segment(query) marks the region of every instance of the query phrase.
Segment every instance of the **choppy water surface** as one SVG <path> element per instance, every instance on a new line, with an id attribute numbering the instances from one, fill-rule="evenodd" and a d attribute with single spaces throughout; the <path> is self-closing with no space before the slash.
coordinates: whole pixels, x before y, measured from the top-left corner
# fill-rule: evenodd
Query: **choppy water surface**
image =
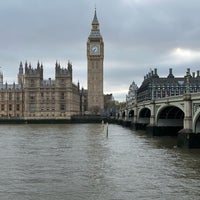
<path id="1" fill-rule="evenodd" d="M 163 137 L 159 138 L 150 138 L 141 133 L 135 132 L 117 125 L 109 125 L 109 134 L 108 139 L 101 124 L 75 124 L 71 125 L 0 125 L 0 199 L 3 200 L 72 200 L 138 200 L 156 199 L 167 200 L 193 200 L 200 199 L 200 150 L 186 150 L 174 148 L 176 142 L 174 138 Z"/>

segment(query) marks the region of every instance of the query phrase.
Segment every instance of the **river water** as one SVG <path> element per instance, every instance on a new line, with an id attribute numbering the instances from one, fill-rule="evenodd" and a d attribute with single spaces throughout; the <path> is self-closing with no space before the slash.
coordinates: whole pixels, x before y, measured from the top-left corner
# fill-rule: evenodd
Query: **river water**
<path id="1" fill-rule="evenodd" d="M 108 137 L 106 137 L 106 129 L 100 124 L 68 124 L 66 125 L 1 125 L 0 130 L 0 199 L 3 200 L 145 200 L 154 199 L 167 200 L 195 200 L 200 199 L 200 150 L 192 150 L 175 148 L 176 138 L 164 137 L 149 137 L 141 132 L 135 132 L 117 125 L 109 125 L 108 130 Z"/>

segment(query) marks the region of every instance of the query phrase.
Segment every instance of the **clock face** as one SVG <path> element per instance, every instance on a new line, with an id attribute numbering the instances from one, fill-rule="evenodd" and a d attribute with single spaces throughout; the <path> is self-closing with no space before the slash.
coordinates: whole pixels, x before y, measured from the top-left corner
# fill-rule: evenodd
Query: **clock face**
<path id="1" fill-rule="evenodd" d="M 91 53 L 93 54 L 97 54 L 99 52 L 99 48 L 98 45 L 92 45 L 91 48 Z"/>

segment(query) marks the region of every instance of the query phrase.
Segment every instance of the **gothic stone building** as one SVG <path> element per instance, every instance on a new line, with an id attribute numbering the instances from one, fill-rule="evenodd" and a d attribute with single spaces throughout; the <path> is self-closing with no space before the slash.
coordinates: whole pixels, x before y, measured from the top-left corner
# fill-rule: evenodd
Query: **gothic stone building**
<path id="1" fill-rule="evenodd" d="M 3 84 L 3 75 L 1 72 L 0 79 L 0 118 L 10 119 L 15 118 L 27 120 L 55 119 L 70 119 L 72 115 L 80 114 L 80 97 L 79 84 L 75 85 L 72 81 L 72 66 L 69 62 L 67 68 L 61 68 L 60 64 L 56 62 L 55 67 L 55 80 L 51 80 L 51 77 L 47 80 L 43 80 L 43 65 L 38 62 L 37 66 L 38 67 L 34 68 L 26 62 L 24 68 L 21 62 L 19 68 L 18 80 L 18 84 L 13 83 L 12 85 L 6 84 L 8 83 Z"/>
<path id="2" fill-rule="evenodd" d="M 127 107 L 132 106 L 132 104 L 136 102 L 137 96 L 137 92 L 138 88 L 134 81 L 133 81 L 131 85 L 129 86 L 129 90 L 127 95 L 126 96 L 126 105 L 129 106 Z"/>
<path id="3" fill-rule="evenodd" d="M 103 88 L 103 77 L 104 43 L 100 31 L 95 8 L 94 18 L 93 18 L 91 31 L 87 41 L 88 83 L 88 90 L 82 89 L 80 92 L 79 84 L 75 85 L 72 81 L 72 66 L 69 62 L 67 68 L 62 68 L 57 62 L 55 68 L 55 80 L 50 79 L 46 80 L 43 79 L 43 66 L 38 62 L 36 69 L 26 63 L 24 67 L 22 63 L 20 64 L 17 84 L 3 84 L 3 73 L 0 74 L 0 118 L 10 119 L 11 118 L 18 118 L 28 120 L 37 119 L 35 120 L 46 119 L 69 119 L 74 115 L 84 115 L 86 112 L 91 114 L 95 111 L 102 114 L 105 106 Z"/>

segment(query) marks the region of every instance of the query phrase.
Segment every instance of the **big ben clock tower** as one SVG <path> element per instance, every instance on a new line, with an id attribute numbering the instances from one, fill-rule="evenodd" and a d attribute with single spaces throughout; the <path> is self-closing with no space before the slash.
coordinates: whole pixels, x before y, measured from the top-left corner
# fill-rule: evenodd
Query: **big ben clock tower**
<path id="1" fill-rule="evenodd" d="M 100 33 L 99 24 L 96 13 L 96 8 L 95 10 L 94 17 L 92 23 L 92 27 L 91 32 L 88 38 L 87 45 L 87 51 L 88 71 L 88 110 L 90 113 L 103 111 L 104 107 L 104 103 L 103 84 L 103 68 L 104 50 L 104 46 L 103 39 Z"/>

